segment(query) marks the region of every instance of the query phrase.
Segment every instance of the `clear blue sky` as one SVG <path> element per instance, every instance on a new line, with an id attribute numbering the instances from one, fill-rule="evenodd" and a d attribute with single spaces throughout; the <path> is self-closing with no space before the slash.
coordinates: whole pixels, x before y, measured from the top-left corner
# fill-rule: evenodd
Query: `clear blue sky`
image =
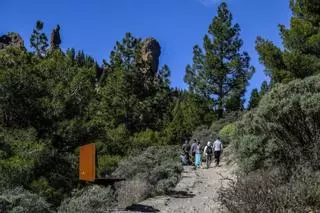
<path id="1" fill-rule="evenodd" d="M 222 0 L 89 0 L 54 0 L 49 1 L 39 0 L 2 0 L 0 16 L 0 35 L 11 31 L 20 33 L 25 41 L 25 45 L 29 47 L 29 39 L 36 20 L 42 20 L 45 24 L 45 30 L 49 36 L 51 30 L 57 24 L 61 25 L 62 49 L 72 47 L 78 50 L 84 50 L 86 54 L 93 56 L 98 62 L 109 58 L 109 54 L 117 40 L 121 40 L 126 32 L 132 32 L 135 37 L 154 37 L 160 42 L 162 49 L 161 64 L 168 64 L 171 70 L 172 87 L 186 88 L 183 79 L 186 64 L 192 63 L 192 49 L 195 44 L 202 44 L 202 39 L 212 19 L 216 14 L 218 4 Z M 234 23 L 239 23 L 241 28 L 241 36 L 244 41 L 243 49 L 251 55 L 251 64 L 256 67 L 256 72 L 251 81 L 247 93 L 251 92 L 252 88 L 260 87 L 262 81 L 266 79 L 264 68 L 258 61 L 258 56 L 254 47 L 256 37 L 259 35 L 274 41 L 279 47 L 281 43 L 277 25 L 281 23 L 288 26 L 291 14 L 289 8 L 289 0 L 226 0 L 234 17 Z"/>

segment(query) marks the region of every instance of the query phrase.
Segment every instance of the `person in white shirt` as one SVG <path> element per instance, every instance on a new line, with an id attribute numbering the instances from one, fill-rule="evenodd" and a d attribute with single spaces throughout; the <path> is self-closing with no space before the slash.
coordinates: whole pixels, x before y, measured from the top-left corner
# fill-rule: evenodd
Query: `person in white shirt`
<path id="1" fill-rule="evenodd" d="M 217 137 L 216 141 L 213 143 L 214 157 L 215 155 L 216 166 L 219 166 L 220 161 L 220 157 L 223 150 L 223 145 L 220 139 L 220 137 Z"/>

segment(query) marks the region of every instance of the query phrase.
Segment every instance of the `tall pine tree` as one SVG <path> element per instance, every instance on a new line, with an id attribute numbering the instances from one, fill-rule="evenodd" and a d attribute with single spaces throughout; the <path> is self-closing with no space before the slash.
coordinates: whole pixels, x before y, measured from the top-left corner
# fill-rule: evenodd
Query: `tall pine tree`
<path id="1" fill-rule="evenodd" d="M 267 82 L 268 81 L 263 81 L 261 85 L 259 94 L 261 97 L 265 95 L 269 90 L 269 86 Z"/>
<path id="2" fill-rule="evenodd" d="M 260 56 L 260 61 L 266 66 L 266 72 L 271 78 L 271 83 L 285 83 L 297 78 L 303 78 L 320 72 L 320 67 L 320 1 L 316 0 L 290 0 L 290 7 L 293 13 L 290 24 L 290 29 L 288 29 L 283 25 L 279 26 L 282 39 L 283 40 L 284 50 L 282 50 L 274 45 L 271 41 L 258 37 L 256 44 L 256 48 Z"/>
<path id="3" fill-rule="evenodd" d="M 190 90 L 203 96 L 210 99 L 215 99 L 218 116 L 219 118 L 223 117 L 223 112 L 228 108 L 231 110 L 238 110 L 242 109 L 243 100 L 242 100 L 248 81 L 251 77 L 255 69 L 249 64 L 250 58 L 246 52 L 240 52 L 241 46 L 244 44 L 240 38 L 240 28 L 238 24 L 232 25 L 232 15 L 226 3 L 222 3 L 218 9 L 218 15 L 213 20 L 209 27 L 208 33 L 204 38 L 204 51 L 197 44 L 194 48 L 193 66 L 188 65 L 186 68 L 185 82 L 189 85 Z"/>
<path id="4" fill-rule="evenodd" d="M 44 25 L 44 24 L 42 21 L 38 20 L 31 36 L 30 41 L 31 47 L 35 49 L 35 51 L 36 55 L 40 56 L 44 56 L 46 52 L 48 45 L 48 40 L 46 35 L 42 32 Z"/>
<path id="5" fill-rule="evenodd" d="M 252 90 L 249 102 L 248 107 L 249 110 L 254 108 L 258 106 L 259 103 L 261 98 L 259 92 L 257 91 L 259 90 L 255 88 L 255 89 Z"/>

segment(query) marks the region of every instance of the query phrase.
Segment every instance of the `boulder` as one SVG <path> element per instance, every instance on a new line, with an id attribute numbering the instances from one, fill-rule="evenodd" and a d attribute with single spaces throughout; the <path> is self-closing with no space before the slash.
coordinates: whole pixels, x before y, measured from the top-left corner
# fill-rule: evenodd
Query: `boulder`
<path id="1" fill-rule="evenodd" d="M 23 48 L 24 46 L 24 42 L 22 38 L 18 33 L 11 32 L 6 35 L 2 35 L 0 38 L 0 50 L 3 49 L 8 46 Z"/>

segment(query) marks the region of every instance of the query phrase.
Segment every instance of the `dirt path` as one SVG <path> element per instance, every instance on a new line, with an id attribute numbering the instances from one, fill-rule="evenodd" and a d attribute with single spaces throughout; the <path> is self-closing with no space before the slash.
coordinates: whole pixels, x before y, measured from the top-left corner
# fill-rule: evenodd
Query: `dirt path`
<path id="1" fill-rule="evenodd" d="M 191 167 L 186 167 L 182 174 L 182 178 L 171 195 L 169 196 L 160 196 L 148 199 L 134 206 L 131 210 L 133 212 L 156 212 L 195 213 L 208 213 L 224 211 L 217 199 L 219 194 L 217 192 L 222 184 L 226 183 L 221 176 L 230 178 L 234 177 L 234 172 L 236 167 L 234 164 L 226 165 L 225 161 L 223 161 L 220 167 L 212 167 L 208 169 L 199 169 L 195 170 Z"/>

